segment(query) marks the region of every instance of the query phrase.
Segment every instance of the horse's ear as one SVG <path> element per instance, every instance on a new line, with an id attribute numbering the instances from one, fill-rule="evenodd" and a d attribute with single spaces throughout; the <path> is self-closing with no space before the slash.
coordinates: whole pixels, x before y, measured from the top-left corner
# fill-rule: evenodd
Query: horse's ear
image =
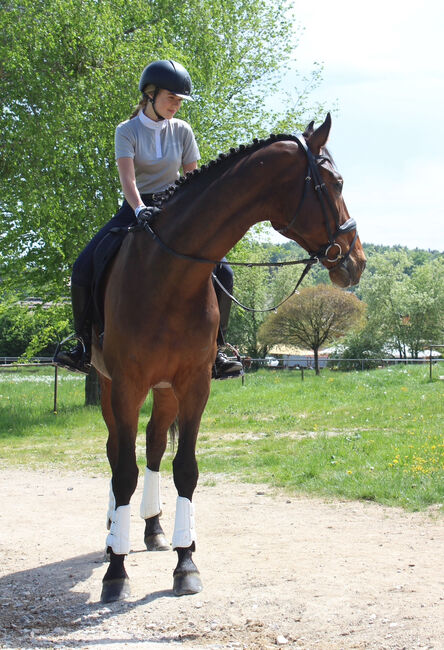
<path id="1" fill-rule="evenodd" d="M 308 125 L 303 133 L 304 138 L 307 139 L 312 135 L 314 128 L 314 121 L 311 121 Z"/>
<path id="2" fill-rule="evenodd" d="M 328 112 L 326 118 L 321 126 L 320 126 L 308 136 L 311 151 L 315 154 L 319 154 L 322 147 L 324 147 L 328 139 L 331 127 L 331 116 Z"/>

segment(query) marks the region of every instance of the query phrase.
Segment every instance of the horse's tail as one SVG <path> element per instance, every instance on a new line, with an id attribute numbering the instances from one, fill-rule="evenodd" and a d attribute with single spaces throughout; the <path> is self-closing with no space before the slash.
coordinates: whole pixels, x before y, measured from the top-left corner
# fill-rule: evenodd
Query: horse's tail
<path id="1" fill-rule="evenodd" d="M 176 436 L 177 437 L 179 427 L 178 426 L 178 417 L 177 415 L 175 419 L 173 422 L 170 426 L 169 428 L 170 438 L 170 442 L 172 450 L 173 453 L 175 449 Z"/>

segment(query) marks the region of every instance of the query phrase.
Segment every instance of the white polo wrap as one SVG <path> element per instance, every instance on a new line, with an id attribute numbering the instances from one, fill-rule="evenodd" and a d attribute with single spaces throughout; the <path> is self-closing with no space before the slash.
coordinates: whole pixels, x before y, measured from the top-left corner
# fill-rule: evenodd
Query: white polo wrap
<path id="1" fill-rule="evenodd" d="M 188 498 L 177 496 L 176 505 L 175 526 L 172 541 L 173 550 L 177 548 L 188 548 L 196 538 L 194 514 L 194 505 Z"/>
<path id="2" fill-rule="evenodd" d="M 148 467 L 145 470 L 143 494 L 140 509 L 140 515 L 143 519 L 147 519 L 159 514 L 161 514 L 162 506 L 160 495 L 160 472 L 151 471 Z"/>
<path id="3" fill-rule="evenodd" d="M 108 530 L 110 529 L 113 513 L 115 509 L 116 505 L 115 497 L 113 491 L 112 483 L 112 479 L 110 480 L 109 497 L 109 501 L 107 513 L 106 525 Z"/>
<path id="4" fill-rule="evenodd" d="M 130 540 L 129 536 L 130 526 L 130 505 L 126 505 L 124 506 L 119 506 L 112 514 L 110 531 L 106 540 L 106 547 L 111 547 L 115 554 L 124 555 L 128 554 L 130 550 Z"/>

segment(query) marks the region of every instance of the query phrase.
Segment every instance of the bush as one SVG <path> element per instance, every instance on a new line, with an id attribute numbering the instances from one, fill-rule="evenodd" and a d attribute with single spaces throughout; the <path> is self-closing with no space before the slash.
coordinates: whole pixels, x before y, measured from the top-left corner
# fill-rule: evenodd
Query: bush
<path id="1" fill-rule="evenodd" d="M 339 364 L 339 368 L 342 370 L 371 369 L 379 365 L 379 361 L 374 361 L 374 359 L 380 359 L 384 357 L 384 342 L 370 328 L 366 327 L 358 332 L 354 332 L 346 337 L 340 349 L 333 355 L 340 359 L 365 359 L 364 364 L 360 361 L 358 367 L 357 362 L 351 361 L 344 361 Z"/>
<path id="2" fill-rule="evenodd" d="M 10 298 L 0 303 L 0 356 L 20 357 L 45 356 L 52 356 L 58 341 L 69 333 L 71 329 L 70 305 L 64 304 L 43 304 L 37 300 L 29 299 L 21 301 Z"/>

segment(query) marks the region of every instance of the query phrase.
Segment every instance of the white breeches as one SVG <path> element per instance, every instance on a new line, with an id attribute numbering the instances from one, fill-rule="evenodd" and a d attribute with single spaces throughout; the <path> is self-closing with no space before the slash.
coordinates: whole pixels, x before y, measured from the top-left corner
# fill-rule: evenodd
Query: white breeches
<path id="1" fill-rule="evenodd" d="M 111 547 L 115 554 L 128 554 L 130 550 L 130 505 L 123 506 L 120 506 L 112 512 L 110 531 L 106 540 L 106 547 Z"/>
<path id="2" fill-rule="evenodd" d="M 175 524 L 172 542 L 172 547 L 174 551 L 177 548 L 188 548 L 196 539 L 194 515 L 194 505 L 188 498 L 177 496 L 176 509 Z"/>
<path id="3" fill-rule="evenodd" d="M 160 495 L 160 472 L 151 471 L 148 467 L 145 470 L 143 494 L 140 509 L 140 515 L 143 519 L 147 519 L 162 513 L 162 505 Z"/>

